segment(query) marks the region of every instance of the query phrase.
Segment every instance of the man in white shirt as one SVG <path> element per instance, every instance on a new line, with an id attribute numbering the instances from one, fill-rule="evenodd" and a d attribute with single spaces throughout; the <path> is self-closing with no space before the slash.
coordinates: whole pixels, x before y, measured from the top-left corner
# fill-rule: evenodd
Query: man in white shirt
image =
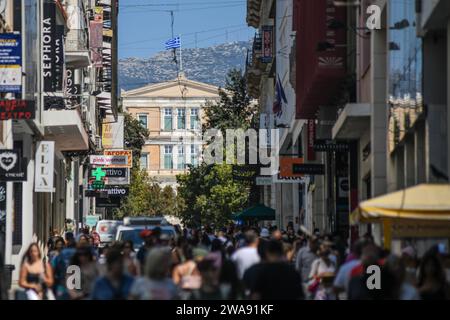
<path id="1" fill-rule="evenodd" d="M 257 251 L 258 242 L 259 240 L 257 234 L 252 230 L 246 232 L 245 236 L 247 245 L 244 247 L 237 250 L 231 257 L 231 259 L 236 265 L 237 270 L 239 278 L 242 279 L 244 274 L 246 270 L 255 264 L 260 262 L 260 257 Z"/>

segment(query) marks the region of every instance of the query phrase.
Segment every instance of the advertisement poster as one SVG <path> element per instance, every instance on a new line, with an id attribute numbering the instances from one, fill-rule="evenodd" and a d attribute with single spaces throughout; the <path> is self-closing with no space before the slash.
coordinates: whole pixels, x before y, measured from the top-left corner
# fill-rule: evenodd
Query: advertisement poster
<path id="1" fill-rule="evenodd" d="M 22 71 L 22 58 L 21 35 L 14 33 L 5 33 L 0 35 L 0 92 L 5 93 L 21 93 Z"/>

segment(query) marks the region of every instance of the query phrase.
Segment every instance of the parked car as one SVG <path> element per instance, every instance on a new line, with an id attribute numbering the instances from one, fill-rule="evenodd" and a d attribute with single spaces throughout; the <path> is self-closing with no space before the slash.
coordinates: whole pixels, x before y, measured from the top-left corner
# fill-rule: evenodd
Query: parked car
<path id="1" fill-rule="evenodd" d="M 144 230 L 152 230 L 158 227 L 160 228 L 162 233 L 167 235 L 173 239 L 177 239 L 178 236 L 174 227 L 170 225 L 122 225 L 118 227 L 116 235 L 116 241 L 121 241 L 121 242 L 129 240 L 133 241 L 134 250 L 137 251 L 143 244 L 143 240 L 139 234 Z"/>
<path id="2" fill-rule="evenodd" d="M 119 220 L 100 220 L 97 224 L 96 230 L 99 234 L 100 236 L 100 247 L 104 247 L 106 245 L 111 243 L 115 238 L 117 232 L 117 228 L 121 225 L 123 224 L 123 222 Z"/>
<path id="3" fill-rule="evenodd" d="M 152 225 L 157 226 L 166 225 L 170 225 L 169 223 L 164 217 L 160 216 L 155 216 L 153 217 L 126 217 L 123 219 L 123 223 L 125 226 L 134 225 Z"/>

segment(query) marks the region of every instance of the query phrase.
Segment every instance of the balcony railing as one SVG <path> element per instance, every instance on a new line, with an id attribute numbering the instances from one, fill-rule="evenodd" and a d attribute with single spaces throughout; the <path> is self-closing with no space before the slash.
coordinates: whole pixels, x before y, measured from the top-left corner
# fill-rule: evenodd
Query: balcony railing
<path id="1" fill-rule="evenodd" d="M 66 51 L 87 51 L 88 49 L 88 37 L 87 32 L 83 29 L 72 29 L 67 33 L 66 42 Z"/>

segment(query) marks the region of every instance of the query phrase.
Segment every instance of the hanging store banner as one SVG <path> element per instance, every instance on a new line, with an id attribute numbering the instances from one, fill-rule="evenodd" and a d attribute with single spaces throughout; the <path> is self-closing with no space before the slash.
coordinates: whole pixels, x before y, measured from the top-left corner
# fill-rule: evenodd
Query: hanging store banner
<path id="1" fill-rule="evenodd" d="M 53 192 L 54 163 L 54 141 L 41 141 L 38 145 L 36 153 L 35 174 L 35 192 Z"/>
<path id="2" fill-rule="evenodd" d="M 94 10 L 94 21 L 97 22 L 103 22 L 103 16 L 104 12 L 103 7 L 99 6 L 96 6 Z"/>
<path id="3" fill-rule="evenodd" d="M 103 36 L 103 22 L 90 21 L 89 30 L 90 28 L 90 35 L 89 39 L 91 52 L 91 57 L 92 63 L 94 67 L 102 67 L 102 58 Z"/>
<path id="4" fill-rule="evenodd" d="M 0 36 L 0 92 L 5 93 L 21 93 L 22 73 L 22 56 L 21 35 L 17 33 L 1 33 Z"/>
<path id="5" fill-rule="evenodd" d="M 105 174 L 104 178 L 123 178 L 127 177 L 127 171 L 130 169 L 128 168 L 105 168 L 107 169 L 103 169 L 103 170 Z M 91 172 L 91 176 L 94 177 L 95 175 L 96 170 L 92 169 Z"/>
<path id="6" fill-rule="evenodd" d="M 79 104 L 81 101 L 81 85 L 79 84 L 75 84 L 75 70 L 70 68 L 68 68 L 65 73 L 66 77 L 65 96 L 67 96 L 74 105 Z"/>
<path id="7" fill-rule="evenodd" d="M 25 100 L 15 99 L 13 100 L 0 100 L 0 121 L 13 119 L 14 120 L 28 120 L 35 119 L 35 115 L 36 111 L 35 106 L 35 102 L 30 100 Z"/>
<path id="8" fill-rule="evenodd" d="M 294 173 L 293 170 L 293 165 L 296 164 L 303 164 L 303 158 L 285 157 L 280 157 L 279 160 L 280 169 L 280 173 L 279 174 L 280 178 L 285 178 L 300 177 L 304 174 Z"/>
<path id="9" fill-rule="evenodd" d="M 102 145 L 104 149 L 124 149 L 124 115 L 118 115 L 117 122 L 108 121 L 107 117 L 107 123 L 102 124 Z"/>
<path id="10" fill-rule="evenodd" d="M 56 68 L 55 64 L 56 60 L 55 56 L 56 46 L 55 40 L 56 34 L 56 7 L 54 2 L 44 2 L 43 7 L 42 36 L 42 69 L 44 80 L 44 92 L 55 92 Z"/>
<path id="11" fill-rule="evenodd" d="M 125 168 L 126 170 L 126 175 L 123 177 L 117 177 L 119 176 L 113 177 L 104 177 L 105 185 L 129 185 L 130 183 L 130 168 Z M 124 169 L 122 168 L 109 168 L 111 169 L 106 169 L 106 171 L 111 170 L 120 169 Z"/>
<path id="12" fill-rule="evenodd" d="M 5 217 L 6 215 L 7 189 L 7 183 L 5 182 L 0 182 L 0 217 Z"/>
<path id="13" fill-rule="evenodd" d="M 315 159 L 315 152 L 314 148 L 315 136 L 315 131 L 316 127 L 315 124 L 315 120 L 308 120 L 307 123 L 308 128 L 307 133 L 307 157 L 308 161 L 314 161 Z"/>
<path id="14" fill-rule="evenodd" d="M 255 179 L 256 185 L 259 186 L 267 186 L 272 185 L 273 181 L 273 180 L 272 176 L 257 176 Z"/>
<path id="15" fill-rule="evenodd" d="M 96 166 L 100 166 L 110 168 L 131 167 L 129 159 L 130 158 L 126 155 L 91 155 L 90 158 L 90 164 Z"/>
<path id="16" fill-rule="evenodd" d="M 263 26 L 262 29 L 262 51 L 261 62 L 265 63 L 269 63 L 272 61 L 273 57 L 273 26 Z"/>
<path id="17" fill-rule="evenodd" d="M 58 24 L 55 28 L 55 42 L 54 65 L 55 73 L 54 77 L 53 90 L 56 91 L 63 91 L 64 71 L 64 26 Z"/>
<path id="18" fill-rule="evenodd" d="M 311 175 L 324 175 L 325 173 L 325 166 L 322 164 L 293 164 L 292 166 L 292 170 L 294 175 L 302 175 L 306 174 Z"/>
<path id="19" fill-rule="evenodd" d="M 101 208 L 101 207 L 106 208 L 119 208 L 121 203 L 121 198 L 119 197 L 113 197 L 111 198 L 97 198 L 96 201 L 96 207 Z"/>
<path id="20" fill-rule="evenodd" d="M 349 147 L 348 143 L 342 142 L 337 142 L 333 140 L 329 139 L 317 139 L 319 140 L 315 140 L 313 148 L 314 148 L 314 151 L 319 152 L 323 152 L 342 151 L 348 151 Z"/>
<path id="21" fill-rule="evenodd" d="M 104 155 L 109 156 L 126 156 L 128 160 L 127 164 L 123 166 L 122 167 L 132 168 L 132 151 L 130 150 L 105 150 L 104 153 Z M 121 166 L 114 166 L 116 167 L 120 167 Z"/>
<path id="22" fill-rule="evenodd" d="M 27 181 L 27 161 L 21 157 L 19 152 L 16 150 L 4 149 L 0 151 L 0 181 Z"/>
<path id="23" fill-rule="evenodd" d="M 128 195 L 129 193 L 129 187 L 113 186 L 106 186 L 102 189 L 92 190 L 94 189 L 85 190 L 85 196 L 88 197 L 104 198 L 107 197 L 123 197 Z"/>

